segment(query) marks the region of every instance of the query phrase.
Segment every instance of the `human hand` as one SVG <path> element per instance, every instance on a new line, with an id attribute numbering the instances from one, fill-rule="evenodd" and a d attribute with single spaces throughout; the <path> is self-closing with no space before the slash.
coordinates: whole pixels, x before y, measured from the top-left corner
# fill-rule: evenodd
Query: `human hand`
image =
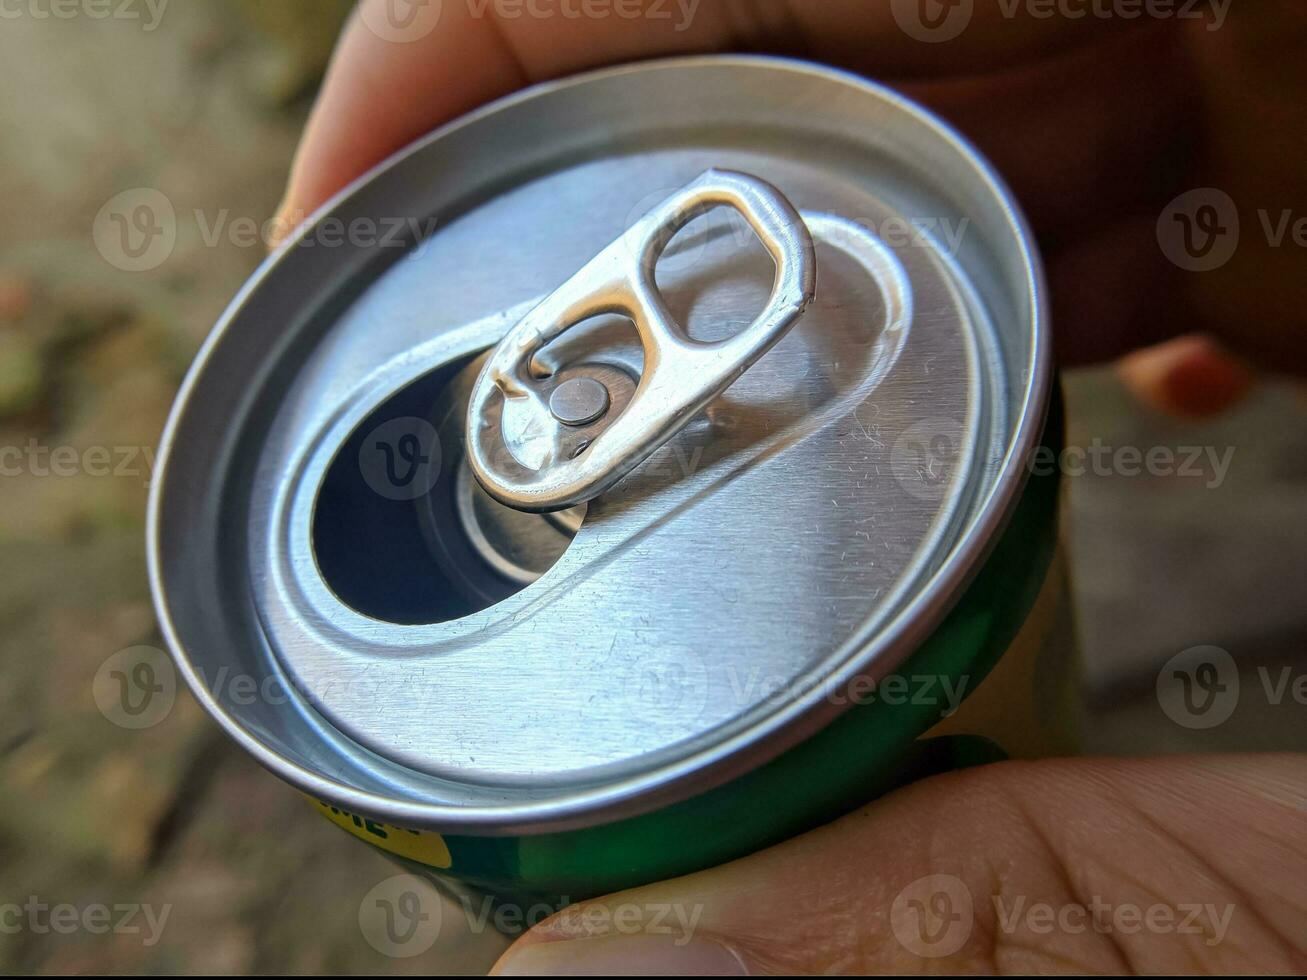
<path id="1" fill-rule="evenodd" d="M 775 973 L 787 974 L 1048 973 L 1301 973 L 1307 965 L 1307 758 L 1270 754 L 1159 760 L 1058 760 L 1004 763 L 937 776 L 909 786 L 821 829 L 718 868 L 572 906 L 524 935 L 497 964 L 498 973 L 547 975 Z"/>
<path id="2" fill-rule="evenodd" d="M 1307 371 L 1307 277 L 1301 275 L 1301 251 L 1262 231 L 1300 194 L 1299 162 L 1307 153 L 1307 17 L 1288 0 L 1258 0 L 1216 10 L 1208 19 L 1033 16 L 1033 8 L 980 0 L 966 28 L 947 44 L 922 43 L 899 26 L 907 6 L 842 0 L 803 4 L 772 0 L 662 3 L 666 18 L 529 16 L 496 16 L 496 3 L 367 0 L 346 27 L 303 139 L 279 215 L 281 228 L 291 228 L 355 176 L 444 121 L 529 83 L 608 63 L 681 53 L 732 50 L 770 51 L 821 60 L 888 81 L 943 115 L 973 140 L 1011 184 L 1037 232 L 1048 268 L 1059 357 L 1065 365 L 1107 359 L 1183 334 L 1203 334 L 1142 352 L 1121 365 L 1125 382 L 1156 407 L 1193 416 L 1221 410 L 1246 390 L 1251 375 L 1232 354 L 1280 370 Z M 1211 271 L 1190 272 L 1174 264 L 1158 241 L 1169 203 L 1183 192 L 1207 184 L 1223 189 L 1240 208 L 1245 230 L 1230 261 Z M 399 3 L 413 24 L 397 34 L 388 25 Z"/>
<path id="3" fill-rule="evenodd" d="M 1303 329 L 1307 285 L 1293 251 L 1248 234 L 1225 266 L 1201 274 L 1179 268 L 1158 243 L 1159 219 L 1179 193 L 1210 183 L 1250 210 L 1294 201 L 1307 131 L 1298 119 L 1304 99 L 1304 21 L 1274 0 L 1229 9 L 1220 30 L 1173 21 L 1006 17 L 981 0 L 967 30 L 947 45 L 920 43 L 902 30 L 888 6 L 848 0 L 705 3 L 687 20 L 496 18 L 494 4 L 445 2 L 433 30 L 402 43 L 377 30 L 389 0 L 368 0 L 345 31 L 297 156 L 279 218 L 289 227 L 366 169 L 442 122 L 528 83 L 603 64 L 678 53 L 735 50 L 771 51 L 821 60 L 888 81 L 949 119 L 996 163 L 1028 213 L 1047 260 L 1059 350 L 1064 364 L 1106 359 L 1179 335 L 1203 332 L 1255 362 L 1293 370 L 1307 369 Z M 1003 765 L 943 776 L 909 787 L 823 829 L 723 867 L 601 901 L 701 909 L 691 943 L 648 934 L 557 942 L 586 933 L 586 903 L 556 917 L 522 938 L 500 967 L 524 972 L 751 971 L 1100 970 L 1301 970 L 1307 967 L 1307 886 L 1300 840 L 1307 839 L 1307 761 L 1268 756 L 1135 762 L 1054 761 Z M 1186 337 L 1133 355 L 1121 367 L 1125 379 L 1154 405 L 1191 414 L 1220 409 L 1247 388 L 1249 374 L 1216 341 Z M 1172 908 L 1170 930 L 1040 930 L 1023 909 L 1092 907 L 1098 898 L 1114 909 Z M 924 930 L 936 881 L 944 881 L 950 917 L 966 897 L 972 909 L 962 945 L 937 960 Z M 1189 907 L 1198 907 L 1197 934 L 1179 929 Z M 941 937 L 957 936 L 950 918 L 940 918 Z"/>

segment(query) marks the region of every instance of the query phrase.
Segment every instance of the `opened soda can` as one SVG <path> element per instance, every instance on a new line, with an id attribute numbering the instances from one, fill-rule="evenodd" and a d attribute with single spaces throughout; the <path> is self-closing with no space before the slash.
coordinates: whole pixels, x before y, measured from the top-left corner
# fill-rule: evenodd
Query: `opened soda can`
<path id="1" fill-rule="evenodd" d="M 344 828 L 446 884 L 510 902 L 564 902 L 715 865 L 823 823 L 926 771 L 1056 748 L 1069 711 L 1056 553 L 1057 474 L 1029 464 L 1059 437 L 1041 273 L 1030 233 L 1000 179 L 955 132 L 904 98 L 852 75 L 789 60 L 710 56 L 623 67 L 538 86 L 468 115 L 406 149 L 345 190 L 260 269 L 222 317 L 188 374 L 164 436 L 148 537 L 155 600 L 168 643 L 194 695 L 234 739 Z"/>

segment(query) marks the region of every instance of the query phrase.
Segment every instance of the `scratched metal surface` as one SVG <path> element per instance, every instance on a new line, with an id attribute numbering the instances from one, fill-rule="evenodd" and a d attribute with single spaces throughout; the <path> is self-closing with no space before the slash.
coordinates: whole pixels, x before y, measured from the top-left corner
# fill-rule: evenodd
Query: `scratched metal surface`
<path id="1" fill-rule="evenodd" d="M 983 171 L 942 133 L 835 77 L 742 60 L 715 64 L 710 85 L 686 71 L 610 72 L 598 92 L 556 87 L 543 111 L 502 111 L 425 145 L 337 208 L 339 213 L 439 215 L 439 230 L 391 264 L 349 249 L 292 254 L 236 303 L 170 434 L 169 467 L 156 499 L 157 574 L 167 585 L 174 643 L 187 649 L 196 684 L 242 741 L 291 780 L 349 802 L 351 789 L 411 822 L 433 817 L 490 830 L 559 823 L 600 806 L 640 809 L 730 775 L 821 723 L 822 683 L 890 669 L 935 622 L 1020 483 L 1003 463 L 1014 442 L 1033 438 L 1026 402 L 1039 403 L 1046 380 L 1029 370 L 1044 356 L 1033 331 L 1035 281 L 1015 221 Z M 661 197 L 712 165 L 754 173 L 776 185 L 817 224 L 818 297 L 797 327 L 707 411 L 609 494 L 593 502 L 573 545 L 541 579 L 497 605 L 450 622 L 400 625 L 360 614 L 333 593 L 313 554 L 316 489 L 337 451 L 376 406 L 431 370 L 476 354 Z M 694 334 L 746 319 L 764 303 L 772 270 L 730 229 L 680 253 L 658 281 Z M 282 677 L 304 696 L 276 706 L 227 702 L 209 680 L 221 666 Z M 894 220 L 924 220 L 962 237 L 903 235 Z M 820 211 L 888 234 L 882 248 Z M 938 435 L 960 450 L 953 459 L 921 453 Z M 759 72 L 774 73 L 775 96 L 758 105 Z M 882 296 L 887 285 L 911 298 L 911 315 Z M 926 158 L 939 178 L 928 186 L 915 175 Z"/>

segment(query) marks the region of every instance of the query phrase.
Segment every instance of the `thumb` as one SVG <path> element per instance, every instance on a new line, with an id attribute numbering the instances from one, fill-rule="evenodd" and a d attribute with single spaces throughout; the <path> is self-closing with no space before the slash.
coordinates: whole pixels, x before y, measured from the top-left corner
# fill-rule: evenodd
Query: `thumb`
<path id="1" fill-rule="evenodd" d="M 1196 965 L 1221 971 L 1301 971 L 1307 960 L 1307 865 L 1300 847 L 1307 831 L 1307 757 L 1267 756 L 1158 760 L 1009 762 L 945 775 L 917 783 L 817 831 L 715 869 L 572 906 L 522 936 L 497 963 L 498 974 L 652 974 L 1010 972 L 1190 972 Z M 1259 828 L 1232 846 L 1230 827 Z"/>

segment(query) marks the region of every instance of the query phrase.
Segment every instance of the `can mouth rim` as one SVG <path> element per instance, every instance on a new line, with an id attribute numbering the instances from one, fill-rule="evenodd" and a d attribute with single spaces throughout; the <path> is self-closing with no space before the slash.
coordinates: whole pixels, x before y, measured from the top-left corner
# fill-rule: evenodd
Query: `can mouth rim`
<path id="1" fill-rule="evenodd" d="M 846 709 L 825 695 L 871 673 L 854 653 L 876 648 L 876 674 L 894 670 L 937 628 L 982 563 L 1011 516 L 1028 478 L 1027 460 L 1041 438 L 1052 386 L 1051 334 L 1042 266 L 1032 233 L 1009 188 L 982 154 L 964 137 L 932 113 L 885 86 L 846 71 L 796 59 L 761 55 L 695 55 L 620 65 L 535 85 L 493 102 L 440 127 L 368 170 L 323 204 L 261 264 L 235 296 L 199 350 L 179 390 L 160 441 L 148 505 L 146 535 L 147 565 L 154 607 L 164 639 L 185 682 L 205 710 L 261 764 L 307 794 L 403 824 L 495 836 L 573 829 L 648 812 L 719 786 L 760 765 L 816 733 Z M 1016 418 L 1007 450 L 967 532 L 912 599 L 885 624 L 873 631 L 864 623 L 839 646 L 839 669 L 826 686 L 816 686 L 741 732 L 695 750 L 675 760 L 566 795 L 519 802 L 464 804 L 417 802 L 365 791 L 297 764 L 268 745 L 214 697 L 187 651 L 172 616 L 163 570 L 161 523 L 173 443 L 198 379 L 224 334 L 253 294 L 314 225 L 375 178 L 434 141 L 505 108 L 562 89 L 633 72 L 692 69 L 706 64 L 767 67 L 817 77 L 862 89 L 923 125 L 970 163 L 988 194 L 1001 206 L 1019 266 L 1031 316 L 1030 349 L 1023 393 L 1013 401 Z"/>

